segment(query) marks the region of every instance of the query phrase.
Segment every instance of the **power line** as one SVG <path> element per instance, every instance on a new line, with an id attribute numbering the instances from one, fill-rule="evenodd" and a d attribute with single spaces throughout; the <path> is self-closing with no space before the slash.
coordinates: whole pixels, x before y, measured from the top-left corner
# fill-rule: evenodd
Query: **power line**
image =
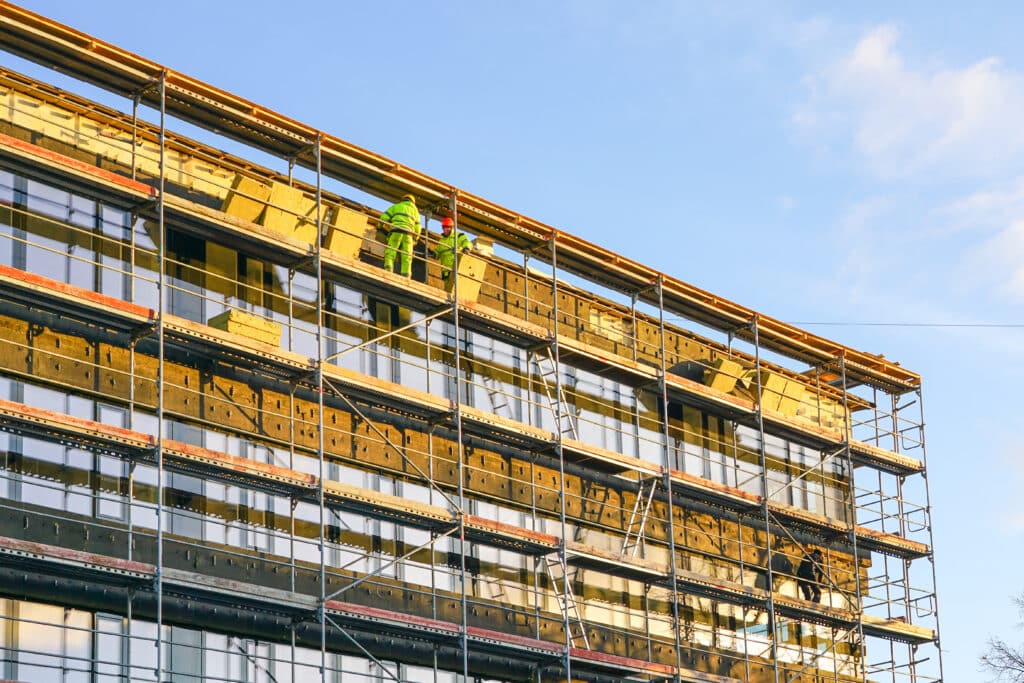
<path id="1" fill-rule="evenodd" d="M 785 324 L 797 326 L 880 326 L 914 328 L 1000 328 L 1005 329 L 1024 328 L 1024 323 L 936 323 L 914 322 L 883 322 L 861 321 L 785 321 Z M 689 319 L 679 317 L 666 318 L 671 322 L 684 322 Z"/>
<path id="2" fill-rule="evenodd" d="M 955 328 L 1024 328 L 1024 323 L 925 323 L 903 322 L 857 322 L 853 321 L 845 322 L 835 321 L 829 322 L 794 321 L 787 323 L 793 325 L 810 326 L 814 325 L 823 326 L 875 326 L 908 327 Z"/>

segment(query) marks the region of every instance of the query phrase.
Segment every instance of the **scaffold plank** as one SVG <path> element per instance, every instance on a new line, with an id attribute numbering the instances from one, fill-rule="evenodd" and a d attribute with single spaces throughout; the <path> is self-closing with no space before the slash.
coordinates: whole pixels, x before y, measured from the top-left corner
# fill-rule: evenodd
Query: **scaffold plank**
<path id="1" fill-rule="evenodd" d="M 674 489 L 688 496 L 715 502 L 719 505 L 734 510 L 747 510 L 761 505 L 762 497 L 725 484 L 715 482 L 678 470 L 670 470 L 670 480 Z"/>
<path id="2" fill-rule="evenodd" d="M 35 567 L 45 566 L 61 574 L 69 572 L 87 574 L 96 579 L 135 584 L 151 582 L 157 574 L 153 565 L 45 544 L 0 536 L 0 564 L 28 565 Z"/>
<path id="3" fill-rule="evenodd" d="M 699 595 L 731 604 L 743 606 L 751 606 L 759 604 L 765 604 L 770 595 L 767 591 L 735 582 L 707 576 L 677 567 L 675 573 L 675 579 L 679 588 L 686 593 Z"/>
<path id="4" fill-rule="evenodd" d="M 346 621 L 353 620 L 363 621 L 373 624 L 376 628 L 386 627 L 396 630 L 407 630 L 453 638 L 458 637 L 461 632 L 458 626 L 449 622 L 408 614 L 399 613 L 388 610 L 360 605 L 337 600 L 327 600 L 324 604 L 325 609 L 332 617 Z"/>
<path id="5" fill-rule="evenodd" d="M 43 436 L 47 436 L 60 443 L 72 437 L 78 443 L 94 444 L 101 448 L 122 452 L 137 453 L 153 448 L 155 444 L 155 438 L 150 435 L 24 404 L 0 398 L 0 418 L 5 426 L 18 425 L 21 429 Z"/>
<path id="6" fill-rule="evenodd" d="M 116 173 L 5 134 L 0 133 L 0 155 L 7 163 L 17 167 L 27 166 L 34 169 L 45 168 L 57 174 L 65 174 L 69 170 L 73 170 L 76 177 L 87 177 L 92 185 L 102 189 L 105 194 L 131 199 L 135 203 L 154 200 L 158 194 L 153 187 Z M 70 178 L 66 175 L 56 175 L 66 183 Z"/>
<path id="7" fill-rule="evenodd" d="M 556 551 L 560 546 L 560 539 L 556 536 L 519 527 L 505 523 L 487 519 L 474 515 L 465 514 L 463 517 L 466 534 L 468 540 L 495 545 L 500 541 L 506 546 L 527 554 L 542 554 Z"/>
<path id="8" fill-rule="evenodd" d="M 920 460 L 861 441 L 851 440 L 850 445 L 851 455 L 855 463 L 867 465 L 880 470 L 903 476 L 922 473 L 924 469 L 924 463 Z"/>
<path id="9" fill-rule="evenodd" d="M 574 661 L 587 664 L 592 667 L 607 670 L 624 676 L 649 675 L 674 678 L 677 669 L 672 666 L 615 655 L 582 648 L 572 647 L 570 653 Z M 687 672 L 681 672 L 682 680 L 693 681 L 704 681 L 708 683 L 739 683 L 737 679 L 707 673 Z"/>
<path id="10" fill-rule="evenodd" d="M 453 407 L 449 400 L 427 392 L 401 385 L 335 365 L 323 365 L 322 372 L 326 383 L 341 393 L 406 412 L 419 415 L 427 419 L 435 419 L 451 414 Z"/>
<path id="11" fill-rule="evenodd" d="M 312 500 L 319 487 L 319 477 L 291 469 L 166 439 L 163 443 L 165 464 L 170 469 Z M 0 428 L 51 437 L 63 443 L 90 444 L 102 449 L 129 455 L 150 463 L 155 462 L 155 438 L 146 434 L 7 400 L 0 398 Z M 455 526 L 459 517 L 444 508 L 336 481 L 325 480 L 323 486 L 326 504 L 335 510 L 359 512 L 371 517 L 425 529 L 441 529 Z M 501 548 L 517 550 L 531 554 L 550 552 L 560 547 L 558 537 L 471 515 L 465 515 L 467 536 L 475 542 Z"/>
<path id="12" fill-rule="evenodd" d="M 514 442 L 529 444 L 536 448 L 543 448 L 554 444 L 557 438 L 553 432 L 507 418 L 469 406 L 460 406 L 460 414 L 464 427 L 484 436 L 493 438 L 495 434 Z"/>
<path id="13" fill-rule="evenodd" d="M 669 567 L 640 558 L 628 556 L 624 557 L 619 553 L 610 552 L 591 545 L 573 541 L 566 541 L 565 545 L 566 555 L 566 561 L 569 565 L 595 569 L 614 575 L 652 583 L 666 584 L 669 574 Z"/>
<path id="14" fill-rule="evenodd" d="M 819 623 L 835 628 L 854 629 L 859 625 L 867 636 L 893 641 L 914 644 L 921 644 L 935 641 L 936 634 L 934 630 L 926 627 L 906 623 L 899 619 L 884 619 L 865 613 L 860 613 L 828 606 L 813 602 L 785 596 L 775 596 L 774 601 L 776 612 L 781 616 L 812 623 Z"/>
<path id="15" fill-rule="evenodd" d="M 267 489 L 297 496 L 310 496 L 318 489 L 318 482 L 315 476 L 287 468 L 214 451 L 173 440 L 165 439 L 163 443 L 164 458 L 173 462 L 180 471 L 196 473 L 214 477 L 220 480 L 262 489 Z"/>
<path id="16" fill-rule="evenodd" d="M 30 307 L 46 306 L 50 309 L 68 315 L 72 315 L 97 325 L 102 325 L 125 331 L 136 329 L 155 322 L 157 314 L 154 310 L 95 292 L 70 285 L 27 271 L 0 264 L 0 289 L 6 298 Z"/>
<path id="17" fill-rule="evenodd" d="M 862 624 L 865 634 L 890 640 L 914 644 L 922 644 L 935 641 L 936 636 L 935 630 L 924 627 L 907 623 L 901 618 L 883 618 L 868 614 L 862 614 Z"/>
<path id="18" fill-rule="evenodd" d="M 858 614 L 849 610 L 837 608 L 820 603 L 782 595 L 775 595 L 772 600 L 777 614 L 795 620 L 824 625 L 832 628 L 847 629 L 857 628 L 858 620 Z"/>
<path id="19" fill-rule="evenodd" d="M 662 467 L 639 458 L 627 455 L 572 439 L 563 438 L 561 442 L 563 452 L 576 462 L 605 471 L 616 473 L 638 473 L 649 476 L 660 476 L 665 471 Z M 554 433 L 549 433 L 549 440 L 554 440 Z"/>
<path id="20" fill-rule="evenodd" d="M 332 480 L 323 480 L 324 501 L 341 510 L 359 512 L 375 518 L 398 522 L 413 527 L 436 530 L 454 526 L 457 522 L 456 516 L 442 507 L 420 502 L 403 497 L 379 492 Z"/>
<path id="21" fill-rule="evenodd" d="M 235 363 L 251 364 L 266 368 L 272 368 L 290 378 L 313 371 L 314 361 L 307 356 L 283 349 L 278 346 L 175 316 L 164 314 L 164 328 L 172 343 L 176 340 L 186 342 L 186 348 L 193 351 L 201 349 L 209 356 L 231 360 Z"/>
<path id="22" fill-rule="evenodd" d="M 768 506 L 770 513 L 778 519 L 790 524 L 801 525 L 820 532 L 831 529 L 837 537 L 855 535 L 857 542 L 860 547 L 905 559 L 916 559 L 928 556 L 930 549 L 928 545 L 893 534 L 862 526 L 853 526 L 800 508 L 775 501 L 769 501 Z"/>
<path id="23" fill-rule="evenodd" d="M 304 594 L 193 571 L 185 571 L 172 567 L 162 567 L 161 576 L 166 591 L 183 592 L 208 602 L 218 601 L 231 605 L 245 604 L 261 610 L 307 616 L 314 614 L 319 602 L 315 597 Z"/>
<path id="24" fill-rule="evenodd" d="M 559 352 L 561 360 L 604 377 L 609 377 L 626 384 L 636 387 L 650 385 L 658 380 L 658 368 L 632 360 L 564 335 L 558 335 Z"/>

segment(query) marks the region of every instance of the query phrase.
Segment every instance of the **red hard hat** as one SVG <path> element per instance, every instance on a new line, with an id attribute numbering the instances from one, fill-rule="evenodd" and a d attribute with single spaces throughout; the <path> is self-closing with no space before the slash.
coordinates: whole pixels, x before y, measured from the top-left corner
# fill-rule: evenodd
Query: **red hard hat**
<path id="1" fill-rule="evenodd" d="M 441 222 L 442 227 L 454 227 L 454 220 L 450 217 L 444 217 Z"/>

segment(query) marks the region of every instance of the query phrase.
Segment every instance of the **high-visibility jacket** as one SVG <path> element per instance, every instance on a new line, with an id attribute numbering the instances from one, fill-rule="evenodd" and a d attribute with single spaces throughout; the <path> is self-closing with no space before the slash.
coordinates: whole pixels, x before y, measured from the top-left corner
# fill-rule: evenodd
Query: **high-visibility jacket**
<path id="1" fill-rule="evenodd" d="M 392 205 L 391 207 L 381 214 L 380 219 L 385 224 L 388 229 L 410 233 L 415 236 L 419 235 L 421 230 L 420 215 L 414 203 L 407 200 L 403 200 Z"/>
<path id="2" fill-rule="evenodd" d="M 470 239 L 463 233 L 454 229 L 446 236 L 442 236 L 434 249 L 434 256 L 439 259 L 443 269 L 450 270 L 453 266 L 455 257 L 453 252 L 468 250 L 472 245 Z"/>

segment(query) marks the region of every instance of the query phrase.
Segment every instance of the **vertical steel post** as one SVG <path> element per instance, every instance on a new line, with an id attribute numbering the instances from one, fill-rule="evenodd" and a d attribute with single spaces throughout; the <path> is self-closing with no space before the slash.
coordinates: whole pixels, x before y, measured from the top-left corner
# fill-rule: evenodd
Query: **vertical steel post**
<path id="1" fill-rule="evenodd" d="M 134 489 L 136 461 L 132 459 L 128 464 L 128 480 L 126 513 L 127 519 L 127 560 L 133 560 L 134 536 L 134 517 L 133 513 L 135 493 Z M 133 210 L 129 215 L 128 225 L 129 233 L 128 301 L 136 303 L 135 290 L 136 239 L 135 232 L 136 215 Z M 129 388 L 128 429 L 134 429 L 135 421 L 135 380 L 137 339 L 133 334 L 129 344 Z M 132 607 L 134 592 L 129 588 L 127 599 L 127 617 L 125 621 L 126 643 L 122 648 L 128 673 L 131 669 Z M 136 180 L 135 148 L 138 110 L 140 95 L 138 91 L 132 95 L 132 133 L 133 137 L 131 179 Z M 157 387 L 159 394 L 159 383 Z"/>
<path id="2" fill-rule="evenodd" d="M 852 417 L 849 407 L 845 352 L 844 348 L 839 355 L 843 405 L 843 449 L 847 471 L 849 504 L 848 508 L 850 537 L 852 547 L 855 596 L 856 603 L 851 610 L 858 615 L 856 629 L 860 652 L 860 678 L 867 681 L 865 642 L 863 627 L 863 605 L 858 547 L 856 529 L 857 512 L 855 476 L 850 445 L 852 437 Z"/>
<path id="3" fill-rule="evenodd" d="M 326 519 L 324 488 L 325 466 L 324 449 L 325 445 L 324 428 L 324 386 L 323 368 L 324 364 L 323 311 L 324 290 L 322 256 L 323 230 L 322 177 L 322 160 L 321 137 L 318 133 L 315 144 L 316 184 L 316 214 L 317 238 L 315 246 L 316 310 L 316 325 L 315 334 L 317 351 L 316 362 L 316 374 L 318 405 L 318 489 L 317 493 L 319 516 L 319 610 L 321 658 L 320 666 L 322 682 L 326 683 L 326 549 L 324 536 Z"/>
<path id="4" fill-rule="evenodd" d="M 551 343 L 555 380 L 554 394 L 556 398 L 554 437 L 555 435 L 555 449 L 559 465 L 559 519 L 560 533 L 559 559 L 563 580 L 563 626 L 565 633 L 564 665 L 567 682 L 572 683 L 571 652 L 573 645 L 570 623 L 570 581 L 568 570 L 566 548 L 567 526 L 566 517 L 567 513 L 564 453 L 563 449 L 562 418 L 563 403 L 561 399 L 563 395 L 559 344 L 558 340 L 559 312 L 558 297 L 557 232 L 552 231 L 549 243 L 551 255 L 552 273 L 552 332 Z M 584 631 L 586 627 L 582 620 L 582 612 L 577 605 L 576 610 L 581 619 L 580 628 Z"/>
<path id="5" fill-rule="evenodd" d="M 165 187 L 166 85 L 167 71 L 161 71 L 159 84 L 160 117 L 159 144 L 159 171 L 157 205 L 159 242 L 158 249 L 158 288 L 157 329 L 158 351 L 157 384 L 157 423 L 156 446 L 157 476 L 157 522 L 155 587 L 157 620 L 156 667 L 157 683 L 162 683 L 164 675 L 163 640 L 163 606 L 162 597 L 164 512 L 163 507 L 165 480 L 164 474 L 163 443 L 165 427 L 164 418 L 165 341 L 166 254 L 167 234 L 165 219 Z"/>
<path id="6" fill-rule="evenodd" d="M 892 594 L 893 592 L 890 577 L 890 558 L 883 553 L 882 560 L 885 600 L 887 607 L 886 616 L 892 618 L 893 614 L 892 606 L 893 600 Z M 884 514 L 885 502 L 885 484 L 883 472 L 879 470 L 876 476 L 878 495 L 880 530 L 885 534 L 887 521 Z M 881 436 L 882 428 L 879 418 L 879 412 L 877 408 L 873 412 L 873 431 L 874 445 L 882 446 L 883 442 Z M 897 396 L 893 393 L 890 397 L 890 409 L 889 418 L 890 424 L 895 425 L 898 419 L 897 402 Z M 891 639 L 888 644 L 890 652 L 890 665 L 895 667 L 897 643 Z M 893 431 L 893 452 L 899 452 L 899 446 L 895 428 Z M 878 389 L 873 389 L 872 403 L 876 406 L 880 405 L 878 397 Z M 904 616 L 909 622 L 909 613 Z M 915 666 L 911 662 L 911 672 Z M 909 644 L 908 649 L 913 648 Z"/>
<path id="7" fill-rule="evenodd" d="M 461 340 L 461 326 L 458 294 L 459 286 L 457 253 L 453 265 L 452 279 L 453 283 L 452 296 L 454 334 L 455 396 L 453 408 L 457 442 L 458 499 L 459 511 L 458 528 L 460 548 L 460 606 L 461 614 L 460 645 L 462 653 L 463 679 L 469 681 L 468 651 L 468 605 L 466 563 L 467 545 L 465 531 L 465 513 L 466 509 L 465 486 L 466 475 L 461 404 L 463 399 Z M 459 227 L 458 204 L 458 191 L 453 189 L 450 198 L 450 204 L 454 235 L 458 234 Z"/>
<path id="8" fill-rule="evenodd" d="M 659 319 L 659 391 L 662 409 L 661 413 L 663 446 L 663 462 L 664 472 L 662 484 L 667 496 L 668 536 L 670 563 L 669 569 L 672 586 L 672 609 L 676 667 L 675 679 L 678 683 L 681 679 L 682 664 L 679 613 L 679 595 L 677 579 L 677 565 L 674 523 L 674 500 L 671 476 L 673 465 L 671 461 L 671 437 L 669 427 L 667 379 L 666 339 L 664 307 L 664 278 L 660 273 L 657 280 Z"/>
<path id="9" fill-rule="evenodd" d="M 744 680 L 750 680 L 750 663 L 748 633 L 746 626 L 746 621 L 748 610 L 747 605 L 742 605 L 742 614 L 743 626 L 742 630 L 743 638 L 743 644 Z M 742 535 L 744 515 L 740 512 L 737 516 L 737 546 L 739 550 L 741 569 L 741 583 L 743 583 L 744 567 L 744 547 Z"/>
<path id="10" fill-rule="evenodd" d="M 142 91 L 136 91 L 132 96 L 132 138 L 131 161 L 131 179 L 136 181 L 137 175 L 136 150 L 137 134 L 138 108 Z M 162 152 L 162 143 L 161 150 Z"/>
<path id="11" fill-rule="evenodd" d="M 917 393 L 919 408 L 919 420 L 921 439 L 920 443 L 922 463 L 924 467 L 922 474 L 925 491 L 926 516 L 929 537 L 928 541 L 930 550 L 928 558 L 931 565 L 932 583 L 932 595 L 935 625 L 935 647 L 938 660 L 939 672 L 938 680 L 944 680 L 943 671 L 941 642 L 939 626 L 939 617 L 937 591 L 937 578 L 935 564 L 934 536 L 932 532 L 930 491 L 927 475 L 927 462 L 925 442 L 925 423 L 923 401 L 923 390 L 919 386 Z M 912 680 L 916 680 L 916 669 Z M 911 661 L 916 660 L 912 656 Z"/>
<path id="12" fill-rule="evenodd" d="M 135 588 L 129 588 L 127 592 L 125 624 L 125 638 L 122 642 L 122 646 L 121 653 L 123 653 L 125 665 L 122 670 L 128 673 L 125 679 L 130 681 L 132 668 L 131 659 L 133 631 L 133 601 L 135 593 Z"/>
<path id="13" fill-rule="evenodd" d="M 768 593 L 767 603 L 768 619 L 768 626 L 774 683 L 779 682 L 779 667 L 777 637 L 777 626 L 774 602 L 774 583 L 771 535 L 771 521 L 768 507 L 769 497 L 768 486 L 769 486 L 763 410 L 763 388 L 761 378 L 761 367 L 759 333 L 759 316 L 755 312 L 751 325 L 754 339 L 756 387 L 757 391 L 757 421 L 759 437 L 759 464 L 761 471 L 762 494 L 761 499 L 761 514 L 765 526 L 766 564 L 766 573 Z"/>
<path id="14" fill-rule="evenodd" d="M 293 620 L 290 626 L 290 651 L 291 655 L 290 668 L 290 681 L 294 682 L 298 680 L 296 676 L 296 641 L 295 624 Z"/>
<path id="15" fill-rule="evenodd" d="M 904 538 L 908 537 L 909 528 L 907 523 L 905 499 L 903 488 L 904 479 L 903 475 L 896 475 L 896 484 L 897 523 L 899 535 Z M 904 612 L 903 616 L 909 624 L 912 617 L 910 605 L 912 599 L 909 582 L 910 560 L 905 559 L 901 561 L 903 572 L 903 590 Z M 894 452 L 900 452 L 900 442 L 899 435 L 901 431 L 899 424 L 899 415 L 897 405 L 898 400 L 895 394 L 892 398 L 893 411 L 892 416 L 894 427 L 894 441 L 893 448 Z M 879 492 L 881 509 L 880 513 L 881 523 L 885 524 L 884 505 L 885 493 L 882 489 L 880 480 Z M 886 582 L 886 588 L 888 594 L 890 581 L 887 571 Z M 886 558 L 886 567 L 888 567 L 888 558 Z M 910 669 L 914 668 L 913 662 Z M 881 472 L 878 479 L 881 480 Z"/>
<path id="16" fill-rule="evenodd" d="M 633 451 L 632 456 L 638 459 L 641 457 L 641 429 L 640 410 L 641 404 L 638 391 L 633 391 L 631 397 L 632 401 L 630 415 L 632 423 L 633 437 Z M 631 358 L 635 363 L 638 359 L 639 345 L 637 307 L 640 292 L 634 290 L 631 294 L 630 314 L 631 318 Z"/>

